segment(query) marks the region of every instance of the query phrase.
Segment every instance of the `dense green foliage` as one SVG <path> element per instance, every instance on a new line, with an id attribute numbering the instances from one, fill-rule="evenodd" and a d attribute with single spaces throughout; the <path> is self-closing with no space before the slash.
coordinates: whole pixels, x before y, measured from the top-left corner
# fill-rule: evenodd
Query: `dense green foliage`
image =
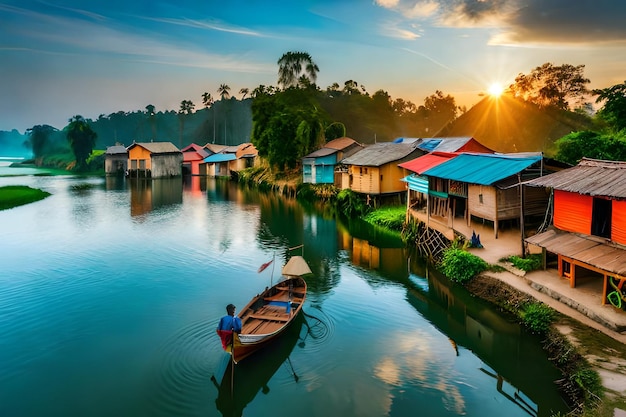
<path id="1" fill-rule="evenodd" d="M 543 107 L 554 107 L 565 110 L 579 108 L 585 105 L 585 97 L 589 92 L 586 86 L 591 81 L 583 76 L 584 65 L 575 66 L 568 64 L 556 66 L 551 63 L 546 63 L 533 69 L 530 74 L 519 74 L 509 89 L 514 96 Z"/>
<path id="2" fill-rule="evenodd" d="M 295 88 L 291 88 L 280 93 L 270 94 L 264 91 L 258 91 L 252 106 L 253 120 L 252 142 L 256 147 L 260 155 L 266 157 L 271 165 L 282 169 L 295 167 L 302 157 L 316 149 L 324 142 L 321 133 L 323 124 L 327 123 L 328 116 L 317 111 L 316 104 L 305 90 Z"/>
<path id="3" fill-rule="evenodd" d="M 535 333 L 542 334 L 546 333 L 550 329 L 551 325 L 554 320 L 554 311 L 548 306 L 539 302 L 533 302 L 524 306 L 520 312 L 520 316 L 525 326 Z"/>
<path id="4" fill-rule="evenodd" d="M 79 171 L 84 171 L 87 167 L 87 160 L 93 150 L 96 143 L 97 134 L 93 131 L 85 119 L 81 115 L 77 115 L 70 119 L 70 123 L 65 129 L 68 141 L 76 159 L 76 166 Z"/>
<path id="5" fill-rule="evenodd" d="M 592 131 L 581 131 L 569 134 L 556 141 L 557 150 L 555 158 L 560 161 L 575 165 L 584 157 L 596 159 L 622 161 L 626 161 L 626 132 L 623 134 L 615 134 L 603 133 Z"/>
<path id="6" fill-rule="evenodd" d="M 51 195 L 50 193 L 38 189 L 34 189 L 27 186 L 5 186 L 0 188 L 0 210 L 8 209 L 33 202 L 41 200 Z"/>
<path id="7" fill-rule="evenodd" d="M 598 116 L 602 119 L 617 132 L 626 129 L 626 80 L 624 83 L 615 85 L 604 89 L 594 90 L 594 94 L 598 94 L 597 103 L 604 102 L 603 106 L 598 112 Z"/>
<path id="8" fill-rule="evenodd" d="M 406 217 L 406 206 L 387 206 L 372 211 L 365 215 L 364 220 L 368 223 L 383 227 L 390 230 L 400 232 L 402 231 Z"/>
<path id="9" fill-rule="evenodd" d="M 363 217 L 369 212 L 370 208 L 366 203 L 363 196 L 349 189 L 345 189 L 340 191 L 337 195 L 336 203 L 337 211 L 347 217 Z"/>
<path id="10" fill-rule="evenodd" d="M 441 272 L 453 281 L 461 283 L 467 282 L 480 273 L 484 271 L 488 268 L 488 264 L 481 258 L 462 249 L 453 247 L 444 251 L 439 265 Z"/>

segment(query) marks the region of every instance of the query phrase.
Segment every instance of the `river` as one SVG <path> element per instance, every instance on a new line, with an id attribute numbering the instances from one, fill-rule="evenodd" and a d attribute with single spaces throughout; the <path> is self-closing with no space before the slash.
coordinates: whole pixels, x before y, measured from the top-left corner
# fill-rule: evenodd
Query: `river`
<path id="1" fill-rule="evenodd" d="M 0 415 L 9 417 L 132 416 L 463 416 L 545 416 L 568 410 L 554 383 L 561 376 L 541 349 L 540 340 L 489 305 L 470 296 L 462 287 L 451 283 L 406 249 L 399 239 L 356 221 L 347 223 L 301 205 L 297 201 L 238 187 L 233 182 L 201 178 L 143 181 L 108 178 L 40 175 L 0 166 L 0 185 L 27 185 L 53 194 L 41 201 L 0 212 Z M 302 254 L 315 274 L 307 279 L 309 291 L 302 318 L 274 346 L 239 363 L 232 374 L 214 329 L 229 302 L 240 308 L 254 295 L 278 278 L 281 266 L 290 254 Z M 274 258 L 274 264 L 259 274 L 258 266 Z"/>

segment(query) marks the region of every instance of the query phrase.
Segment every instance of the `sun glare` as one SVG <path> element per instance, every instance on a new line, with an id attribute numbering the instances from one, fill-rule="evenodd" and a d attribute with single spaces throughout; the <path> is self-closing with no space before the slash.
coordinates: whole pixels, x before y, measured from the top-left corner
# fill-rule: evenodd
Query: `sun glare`
<path id="1" fill-rule="evenodd" d="M 504 87 L 499 83 L 493 83 L 489 86 L 488 91 L 489 95 L 496 98 L 500 97 L 504 91 Z"/>

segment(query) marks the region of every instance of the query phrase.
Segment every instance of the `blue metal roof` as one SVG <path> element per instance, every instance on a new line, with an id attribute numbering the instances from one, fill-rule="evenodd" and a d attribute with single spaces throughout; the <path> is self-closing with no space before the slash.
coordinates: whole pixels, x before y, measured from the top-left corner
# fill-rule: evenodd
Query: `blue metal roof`
<path id="1" fill-rule="evenodd" d="M 490 185 L 516 174 L 522 171 L 542 159 L 541 154 L 528 155 L 512 154 L 471 154 L 461 154 L 422 173 L 427 176 L 459 181 L 473 184 L 486 185 Z"/>
<path id="2" fill-rule="evenodd" d="M 231 161 L 237 159 L 235 154 L 230 153 L 228 154 L 219 153 L 208 156 L 204 160 L 204 162 L 209 163 L 217 163 Z"/>
<path id="3" fill-rule="evenodd" d="M 432 152 L 433 151 L 439 146 L 442 141 L 441 139 L 424 139 L 418 146 L 419 148 L 424 150 L 428 152 Z"/>

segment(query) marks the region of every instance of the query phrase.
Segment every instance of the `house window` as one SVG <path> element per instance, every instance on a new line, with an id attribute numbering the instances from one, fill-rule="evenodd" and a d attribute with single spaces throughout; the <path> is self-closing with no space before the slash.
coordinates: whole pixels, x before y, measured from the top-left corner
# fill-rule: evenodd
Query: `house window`
<path id="1" fill-rule="evenodd" d="M 480 205 L 481 204 L 483 204 L 483 195 L 482 193 L 478 195 Z"/>
<path id="2" fill-rule="evenodd" d="M 599 198 L 594 198 L 593 201 L 592 217 L 591 230 L 591 234 L 600 237 L 611 238 L 611 227 L 612 205 L 612 201 L 607 199 Z"/>

